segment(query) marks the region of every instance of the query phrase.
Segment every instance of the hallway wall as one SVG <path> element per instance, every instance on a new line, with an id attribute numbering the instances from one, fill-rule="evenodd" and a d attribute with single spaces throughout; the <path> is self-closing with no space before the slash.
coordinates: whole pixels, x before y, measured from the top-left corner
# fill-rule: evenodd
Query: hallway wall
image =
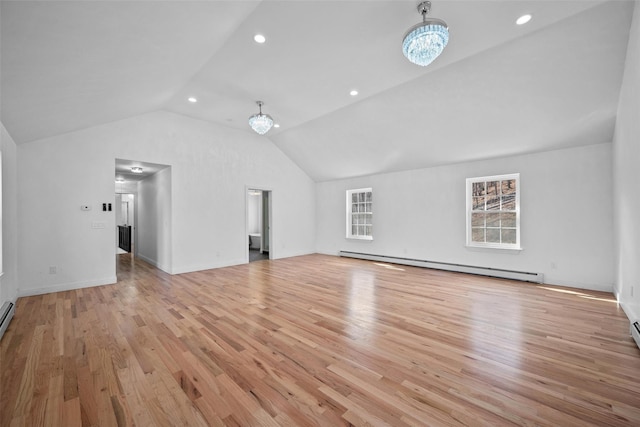
<path id="1" fill-rule="evenodd" d="M 173 274 L 242 263 L 246 261 L 246 186 L 273 189 L 273 235 L 272 258 L 278 258 L 310 253 L 315 251 L 315 183 L 266 138 L 248 131 L 240 131 L 166 112 L 156 112 L 18 146 L 18 177 L 20 197 L 17 210 L 22 213 L 18 233 L 21 237 L 18 247 L 19 258 L 20 294 L 26 295 L 115 282 L 115 212 L 101 212 L 102 202 L 114 202 L 114 159 L 133 159 L 171 166 L 171 237 L 169 263 L 162 266 Z M 88 212 L 80 211 L 80 204 L 91 204 L 94 208 Z M 50 267 L 55 267 L 56 273 L 52 275 Z"/>

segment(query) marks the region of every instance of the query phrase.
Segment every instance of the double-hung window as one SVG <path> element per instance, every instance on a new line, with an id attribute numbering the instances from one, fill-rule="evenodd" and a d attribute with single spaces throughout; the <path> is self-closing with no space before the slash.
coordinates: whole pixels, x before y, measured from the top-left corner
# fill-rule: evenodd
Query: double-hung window
<path id="1" fill-rule="evenodd" d="M 466 179 L 467 227 L 467 246 L 480 247 L 512 249 L 521 249 L 520 240 L 520 191 L 519 174 L 502 175 Z"/>
<path id="2" fill-rule="evenodd" d="M 372 188 L 364 188 L 362 189 L 347 190 L 346 195 L 346 205 L 347 209 L 346 222 L 346 238 L 373 240 L 372 229 Z"/>

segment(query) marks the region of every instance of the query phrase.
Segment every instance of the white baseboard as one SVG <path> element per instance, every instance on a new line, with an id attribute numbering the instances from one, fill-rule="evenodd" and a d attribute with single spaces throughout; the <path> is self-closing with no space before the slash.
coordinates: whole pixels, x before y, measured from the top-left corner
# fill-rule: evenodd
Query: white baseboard
<path id="1" fill-rule="evenodd" d="M 232 260 L 221 263 L 212 263 L 193 265 L 177 267 L 171 274 L 181 274 L 193 272 L 213 269 L 226 267 L 243 264 L 247 264 L 247 260 L 243 259 L 235 259 L 237 260 Z"/>
<path id="2" fill-rule="evenodd" d="M 488 267 L 468 265 L 453 263 L 393 256 L 372 254 L 347 251 L 340 251 L 339 255 L 345 257 L 398 264 L 441 270 L 464 273 L 503 278 L 538 283 L 544 283 L 544 275 L 541 273 L 520 271 Z"/>
<path id="3" fill-rule="evenodd" d="M 615 298 L 615 293 L 613 284 L 591 284 L 569 281 L 549 279 L 544 283 L 553 286 L 559 286 L 587 290 L 599 291 L 612 293 Z"/>
<path id="4" fill-rule="evenodd" d="M 159 263 L 155 260 L 138 253 L 136 257 L 169 274 L 175 274 L 169 266 L 166 266 Z"/>
<path id="5" fill-rule="evenodd" d="M 638 321 L 640 321 L 640 309 L 635 311 L 633 306 L 624 302 L 619 302 L 620 305 L 631 323 Z"/>
<path id="6" fill-rule="evenodd" d="M 113 275 L 113 277 L 101 279 L 60 284 L 42 287 L 22 288 L 18 288 L 18 297 L 32 296 L 78 289 L 113 284 L 117 283 L 117 277 Z"/>
<path id="7" fill-rule="evenodd" d="M 8 328 L 8 327 L 14 315 L 15 311 L 15 305 L 12 301 L 7 301 L 2 304 L 0 311 L 0 340 Z"/>

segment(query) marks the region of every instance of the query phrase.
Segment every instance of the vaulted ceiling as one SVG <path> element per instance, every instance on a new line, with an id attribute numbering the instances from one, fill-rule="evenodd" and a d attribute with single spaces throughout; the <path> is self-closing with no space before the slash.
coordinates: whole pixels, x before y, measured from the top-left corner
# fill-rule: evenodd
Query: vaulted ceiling
<path id="1" fill-rule="evenodd" d="M 246 119 L 257 111 L 256 100 L 265 101 L 263 109 L 281 125 L 264 136 L 265 142 L 275 144 L 315 180 L 320 181 L 611 141 L 628 40 L 633 1 L 580 0 L 560 1 L 474 1 L 434 0 L 430 15 L 447 21 L 451 33 L 449 45 L 436 61 L 426 68 L 410 64 L 401 53 L 401 39 L 407 29 L 421 20 L 414 1 L 80 1 L 1 1 L 0 6 L 0 119 L 18 144 L 159 110 L 166 110 L 250 132 Z M 529 24 L 516 26 L 515 19 L 526 12 L 534 16 Z M 257 45 L 252 36 L 264 34 L 267 43 Z M 198 103 L 186 101 L 193 95 Z"/>

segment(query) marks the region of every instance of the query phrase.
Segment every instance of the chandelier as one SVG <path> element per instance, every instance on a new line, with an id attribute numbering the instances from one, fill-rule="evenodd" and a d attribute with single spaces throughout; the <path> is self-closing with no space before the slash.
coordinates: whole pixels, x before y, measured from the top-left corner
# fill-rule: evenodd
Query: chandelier
<path id="1" fill-rule="evenodd" d="M 263 114 L 261 110 L 261 106 L 265 104 L 261 101 L 256 102 L 259 107 L 259 113 L 252 115 L 249 119 L 249 124 L 252 129 L 259 134 L 263 135 L 269 131 L 273 125 L 273 119 L 267 114 Z"/>
<path id="2" fill-rule="evenodd" d="M 417 8 L 418 12 L 422 14 L 423 20 L 421 23 L 415 25 L 408 30 L 404 37 L 402 47 L 403 53 L 411 62 L 421 66 L 427 66 L 439 56 L 447 45 L 449 37 L 448 25 L 442 20 L 434 18 L 426 18 L 432 6 L 430 1 L 425 1 L 418 4 Z"/>

